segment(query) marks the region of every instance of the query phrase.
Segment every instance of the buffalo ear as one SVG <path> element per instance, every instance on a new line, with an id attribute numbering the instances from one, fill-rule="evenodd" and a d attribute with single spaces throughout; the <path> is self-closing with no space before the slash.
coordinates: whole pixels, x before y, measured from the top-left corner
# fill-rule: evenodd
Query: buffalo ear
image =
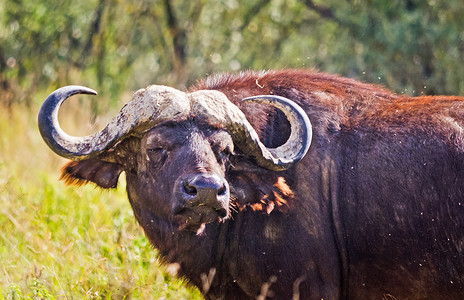
<path id="1" fill-rule="evenodd" d="M 60 179 L 64 181 L 67 185 L 78 185 L 78 186 L 92 182 L 103 188 L 115 188 L 117 185 L 119 176 L 123 169 L 121 165 L 96 159 L 86 159 L 88 160 L 76 161 L 71 161 L 64 165 L 62 169 L 62 173 Z"/>

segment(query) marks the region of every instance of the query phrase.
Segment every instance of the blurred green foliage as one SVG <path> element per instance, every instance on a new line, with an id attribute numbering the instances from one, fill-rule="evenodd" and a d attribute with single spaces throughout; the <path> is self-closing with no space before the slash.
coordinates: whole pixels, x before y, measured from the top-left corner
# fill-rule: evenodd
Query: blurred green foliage
<path id="1" fill-rule="evenodd" d="M 132 91 L 152 83 L 158 83 L 183 88 L 209 73 L 250 69 L 293 68 L 312 68 L 385 85 L 397 92 L 414 95 L 427 94 L 464 94 L 464 19 L 462 15 L 464 4 L 462 0 L 254 0 L 183 1 L 179 0 L 84 0 L 80 1 L 64 0 L 5 0 L 0 3 L 0 90 L 3 103 L 28 102 L 37 89 L 50 89 L 73 83 L 89 85 L 116 100 L 123 91 Z"/>

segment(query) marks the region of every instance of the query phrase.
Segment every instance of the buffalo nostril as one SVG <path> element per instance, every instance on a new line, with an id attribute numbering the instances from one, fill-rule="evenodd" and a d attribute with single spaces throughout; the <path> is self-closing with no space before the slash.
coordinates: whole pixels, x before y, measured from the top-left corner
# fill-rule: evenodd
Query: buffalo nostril
<path id="1" fill-rule="evenodd" d="M 221 178 L 215 175 L 202 174 L 183 178 L 180 182 L 179 191 L 181 195 L 180 201 L 189 205 L 190 206 L 200 205 L 215 206 L 220 202 L 224 202 L 227 200 L 229 193 L 229 188 L 227 183 Z"/>
<path id="2" fill-rule="evenodd" d="M 221 188 L 218 189 L 217 195 L 220 196 L 225 196 L 227 194 L 227 190 L 224 184 L 223 186 L 222 184 Z"/>
<path id="3" fill-rule="evenodd" d="M 183 188 L 184 192 L 190 196 L 196 196 L 197 194 L 197 188 L 195 186 L 191 185 L 187 182 L 186 181 L 183 185 Z"/>

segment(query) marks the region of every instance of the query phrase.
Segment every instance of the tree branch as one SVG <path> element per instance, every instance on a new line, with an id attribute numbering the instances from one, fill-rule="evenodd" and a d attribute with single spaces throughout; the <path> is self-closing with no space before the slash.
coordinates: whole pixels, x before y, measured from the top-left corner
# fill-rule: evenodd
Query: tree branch
<path id="1" fill-rule="evenodd" d="M 315 4 L 313 1 L 314 0 L 304 0 L 305 5 L 310 9 L 314 11 L 319 14 L 322 18 L 329 19 L 336 19 L 334 14 L 330 8 Z"/>
<path id="2" fill-rule="evenodd" d="M 186 60 L 186 47 L 187 39 L 185 30 L 179 27 L 178 21 L 176 17 L 173 9 L 171 5 L 171 0 L 165 0 L 165 11 L 166 9 L 168 27 L 171 34 L 173 40 L 174 50 L 175 56 L 180 64 L 184 64 Z"/>
<path id="3" fill-rule="evenodd" d="M 90 27 L 89 31 L 89 35 L 86 43 L 83 49 L 81 58 L 79 62 L 78 61 L 78 65 L 82 66 L 84 65 L 87 58 L 90 54 L 93 47 L 93 40 L 94 36 L 98 34 L 100 30 L 101 22 L 106 0 L 100 0 L 94 15 L 93 21 Z"/>
<path id="4" fill-rule="evenodd" d="M 243 23 L 240 28 L 240 31 L 243 31 L 249 25 L 251 21 L 261 10 L 263 8 L 271 1 L 269 0 L 261 0 L 248 10 L 243 19 L 244 20 Z"/>

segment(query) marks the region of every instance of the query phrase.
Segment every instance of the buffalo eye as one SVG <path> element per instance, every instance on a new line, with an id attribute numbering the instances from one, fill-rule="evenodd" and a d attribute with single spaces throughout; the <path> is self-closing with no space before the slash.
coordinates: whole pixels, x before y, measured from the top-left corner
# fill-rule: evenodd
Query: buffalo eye
<path id="1" fill-rule="evenodd" d="M 222 162 L 226 160 L 230 154 L 227 150 L 226 150 L 219 152 L 217 155 L 218 161 Z"/>
<path id="2" fill-rule="evenodd" d="M 232 155 L 234 154 L 230 151 L 229 147 L 226 148 L 216 152 L 216 156 L 217 160 L 220 164 L 229 164 L 231 154 Z"/>
<path id="3" fill-rule="evenodd" d="M 149 160 L 158 163 L 164 163 L 169 153 L 169 152 L 166 148 L 158 147 L 154 147 L 152 148 L 148 148 L 147 151 L 148 156 Z"/>
<path id="4" fill-rule="evenodd" d="M 234 150 L 233 143 L 232 139 L 228 133 L 224 131 L 214 131 L 208 138 L 210 142 L 211 147 L 219 164 L 227 164 L 229 160 L 230 156 L 234 154 Z"/>

